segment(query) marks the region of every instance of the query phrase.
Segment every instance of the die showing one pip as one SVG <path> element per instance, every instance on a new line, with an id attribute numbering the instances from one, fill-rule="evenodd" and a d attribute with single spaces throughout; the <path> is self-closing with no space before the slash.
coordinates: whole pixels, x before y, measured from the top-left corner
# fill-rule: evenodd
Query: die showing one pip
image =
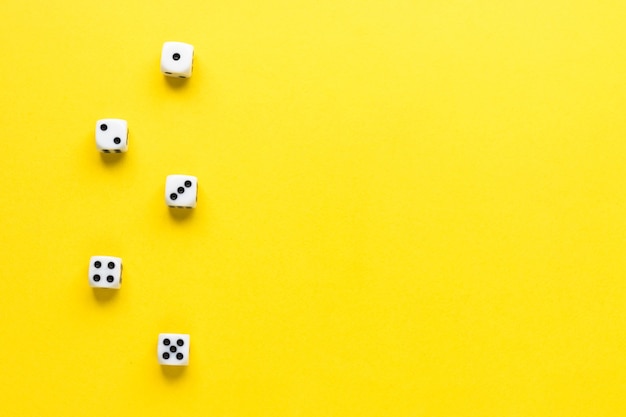
<path id="1" fill-rule="evenodd" d="M 159 364 L 163 365 L 180 366 L 186 366 L 189 362 L 190 334 L 161 333 L 158 337 L 157 355 Z"/>
<path id="2" fill-rule="evenodd" d="M 166 204 L 171 207 L 180 208 L 195 208 L 197 202 L 198 182 L 196 176 L 184 175 L 170 175 L 166 177 L 165 198 Z"/>
<path id="3" fill-rule="evenodd" d="M 165 75 L 170 77 L 185 78 L 191 77 L 193 68 L 193 63 L 194 47 L 190 44 L 179 42 L 165 42 L 162 49 L 161 60 L 161 72 Z"/>
<path id="4" fill-rule="evenodd" d="M 96 122 L 96 127 L 95 132 L 97 149 L 105 153 L 117 153 L 126 152 L 128 148 L 128 125 L 126 120 L 120 119 L 101 119 Z"/>
<path id="5" fill-rule="evenodd" d="M 114 289 L 119 289 L 122 281 L 122 259 L 117 257 L 105 256 L 94 256 L 90 258 L 89 273 L 89 283 L 91 287 Z"/>

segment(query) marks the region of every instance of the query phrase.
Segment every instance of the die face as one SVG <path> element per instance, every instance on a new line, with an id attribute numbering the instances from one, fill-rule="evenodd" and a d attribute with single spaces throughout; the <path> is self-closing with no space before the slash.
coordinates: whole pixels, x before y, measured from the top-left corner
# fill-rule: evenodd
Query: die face
<path id="1" fill-rule="evenodd" d="M 128 125 L 126 120 L 120 119 L 101 119 L 96 122 L 95 132 L 97 149 L 105 153 L 117 153 L 126 152 L 128 148 Z"/>
<path id="2" fill-rule="evenodd" d="M 121 287 L 122 277 L 122 259 L 117 257 L 105 256 L 94 256 L 90 258 L 89 273 L 89 283 L 91 287 L 100 288 L 118 289 Z"/>
<path id="3" fill-rule="evenodd" d="M 170 175 L 166 177 L 165 198 L 166 204 L 171 207 L 182 208 L 195 208 L 197 203 L 198 182 L 196 177 L 187 175 Z"/>
<path id="4" fill-rule="evenodd" d="M 188 78 L 192 76 L 193 62 L 194 48 L 192 45 L 180 42 L 165 42 L 162 49 L 161 60 L 161 71 L 165 76 L 180 78 Z"/>
<path id="5" fill-rule="evenodd" d="M 158 339 L 157 353 L 159 364 L 173 366 L 186 366 L 189 362 L 190 334 L 160 333 Z"/>

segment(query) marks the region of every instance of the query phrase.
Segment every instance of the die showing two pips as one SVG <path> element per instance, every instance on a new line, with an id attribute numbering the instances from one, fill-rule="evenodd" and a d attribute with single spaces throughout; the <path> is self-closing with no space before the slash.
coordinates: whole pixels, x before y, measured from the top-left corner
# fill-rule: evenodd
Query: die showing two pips
<path id="1" fill-rule="evenodd" d="M 120 153 L 128 151 L 128 124 L 126 120 L 109 118 L 111 119 L 102 119 L 97 121 L 95 133 L 97 149 L 105 153 Z"/>

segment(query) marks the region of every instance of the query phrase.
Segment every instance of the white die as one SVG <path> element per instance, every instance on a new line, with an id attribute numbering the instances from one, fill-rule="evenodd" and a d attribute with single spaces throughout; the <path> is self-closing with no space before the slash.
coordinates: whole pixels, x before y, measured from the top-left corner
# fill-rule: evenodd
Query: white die
<path id="1" fill-rule="evenodd" d="M 182 175 L 170 175 L 166 177 L 165 198 L 166 204 L 171 207 L 182 208 L 195 208 L 197 202 L 198 182 L 196 176 Z"/>
<path id="2" fill-rule="evenodd" d="M 192 76 L 193 62 L 194 48 L 192 45 L 180 42 L 165 42 L 162 49 L 161 60 L 161 72 L 167 76 L 171 77 L 188 78 Z"/>
<path id="3" fill-rule="evenodd" d="M 96 122 L 96 127 L 95 132 L 97 149 L 105 153 L 116 152 L 114 153 L 126 152 L 128 148 L 128 125 L 126 120 L 120 119 L 101 119 Z"/>
<path id="4" fill-rule="evenodd" d="M 189 361 L 190 335 L 188 334 L 160 333 L 158 339 L 157 353 L 159 365 L 185 366 L 188 365 Z"/>
<path id="5" fill-rule="evenodd" d="M 115 289 L 119 289 L 122 281 L 122 259 L 117 257 L 105 256 L 94 256 L 90 258 L 89 273 L 89 283 L 91 287 Z"/>

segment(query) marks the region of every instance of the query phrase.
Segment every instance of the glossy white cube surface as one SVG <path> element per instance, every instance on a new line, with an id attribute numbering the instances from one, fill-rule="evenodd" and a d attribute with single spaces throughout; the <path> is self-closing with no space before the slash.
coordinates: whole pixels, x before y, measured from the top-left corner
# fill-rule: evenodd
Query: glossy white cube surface
<path id="1" fill-rule="evenodd" d="M 180 208 L 195 208 L 197 203 L 198 183 L 196 176 L 184 175 L 170 175 L 166 177 L 165 198 L 166 204 L 171 207 Z"/>
<path id="2" fill-rule="evenodd" d="M 89 285 L 92 287 L 99 288 L 118 289 L 121 287 L 122 277 L 122 259 L 118 257 L 106 256 L 94 256 L 90 258 L 89 271 Z"/>
<path id="3" fill-rule="evenodd" d="M 179 42 L 165 42 L 162 49 L 161 58 L 161 71 L 165 76 L 180 78 L 187 78 L 191 77 L 193 68 L 193 63 L 194 47 L 190 44 Z"/>
<path id="4" fill-rule="evenodd" d="M 185 366 L 189 364 L 190 334 L 161 333 L 158 337 L 157 355 L 159 364 L 163 365 L 178 366 Z"/>
<path id="5" fill-rule="evenodd" d="M 95 130 L 96 144 L 98 150 L 105 153 L 117 153 L 126 152 L 128 148 L 128 125 L 126 120 L 109 118 L 110 119 L 102 119 L 97 121 Z"/>

